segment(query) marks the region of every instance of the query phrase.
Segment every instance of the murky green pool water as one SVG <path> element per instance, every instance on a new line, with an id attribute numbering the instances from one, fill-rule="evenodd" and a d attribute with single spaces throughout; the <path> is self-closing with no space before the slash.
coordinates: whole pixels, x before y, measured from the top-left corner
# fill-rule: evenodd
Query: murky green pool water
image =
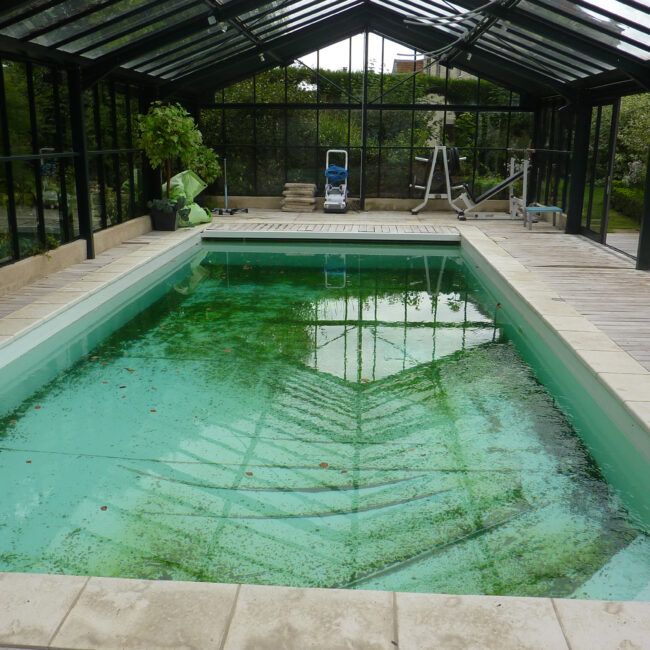
<path id="1" fill-rule="evenodd" d="M 337 247 L 337 253 L 285 254 L 270 246 L 222 250 L 217 245 L 206 247 L 168 281 L 168 293 L 0 421 L 0 570 L 435 592 L 635 598 L 649 598 L 650 552 L 647 538 L 635 525 L 551 397 L 494 322 L 495 306 L 482 296 L 457 248 L 433 246 L 426 254 Z"/>

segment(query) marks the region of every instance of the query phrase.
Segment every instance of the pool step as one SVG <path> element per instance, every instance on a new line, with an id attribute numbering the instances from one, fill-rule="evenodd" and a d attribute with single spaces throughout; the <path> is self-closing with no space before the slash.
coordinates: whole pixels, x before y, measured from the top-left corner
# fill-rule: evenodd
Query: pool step
<path id="1" fill-rule="evenodd" d="M 590 579 L 574 592 L 573 597 L 606 600 L 617 599 L 617 594 L 624 593 L 626 599 L 650 600 L 650 537 L 643 535 L 639 535 L 627 546 L 615 554 L 606 565 L 593 575 Z"/>

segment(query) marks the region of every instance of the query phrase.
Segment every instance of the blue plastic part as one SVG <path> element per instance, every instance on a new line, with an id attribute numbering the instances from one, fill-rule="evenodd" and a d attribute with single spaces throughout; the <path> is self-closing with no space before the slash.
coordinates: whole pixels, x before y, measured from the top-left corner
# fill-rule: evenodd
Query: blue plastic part
<path id="1" fill-rule="evenodd" d="M 526 212 L 535 213 L 561 213 L 562 211 L 561 207 L 551 206 L 526 206 Z"/>
<path id="2" fill-rule="evenodd" d="M 325 171 L 325 175 L 329 183 L 341 183 L 348 179 L 348 170 L 342 167 L 337 165 L 332 164 L 327 167 Z"/>

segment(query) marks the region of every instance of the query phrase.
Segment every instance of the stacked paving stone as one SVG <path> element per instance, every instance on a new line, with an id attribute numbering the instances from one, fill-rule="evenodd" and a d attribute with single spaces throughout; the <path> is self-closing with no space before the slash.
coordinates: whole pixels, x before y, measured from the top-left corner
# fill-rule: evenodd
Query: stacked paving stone
<path id="1" fill-rule="evenodd" d="M 316 202 L 315 198 L 316 188 L 316 184 L 302 183 L 286 183 L 283 192 L 282 211 L 291 212 L 309 212 L 314 211 Z"/>

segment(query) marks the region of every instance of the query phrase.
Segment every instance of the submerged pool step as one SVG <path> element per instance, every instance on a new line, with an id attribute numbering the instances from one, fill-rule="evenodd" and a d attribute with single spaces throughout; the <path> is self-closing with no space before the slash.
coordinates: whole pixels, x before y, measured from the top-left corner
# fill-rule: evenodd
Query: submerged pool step
<path id="1" fill-rule="evenodd" d="M 597 572 L 586 582 L 574 592 L 573 597 L 604 600 L 615 599 L 617 593 L 620 593 L 622 588 L 628 593 L 635 592 L 628 597 L 638 600 L 650 600 L 650 538 L 646 535 L 639 535 L 627 546 L 618 552 Z"/>

